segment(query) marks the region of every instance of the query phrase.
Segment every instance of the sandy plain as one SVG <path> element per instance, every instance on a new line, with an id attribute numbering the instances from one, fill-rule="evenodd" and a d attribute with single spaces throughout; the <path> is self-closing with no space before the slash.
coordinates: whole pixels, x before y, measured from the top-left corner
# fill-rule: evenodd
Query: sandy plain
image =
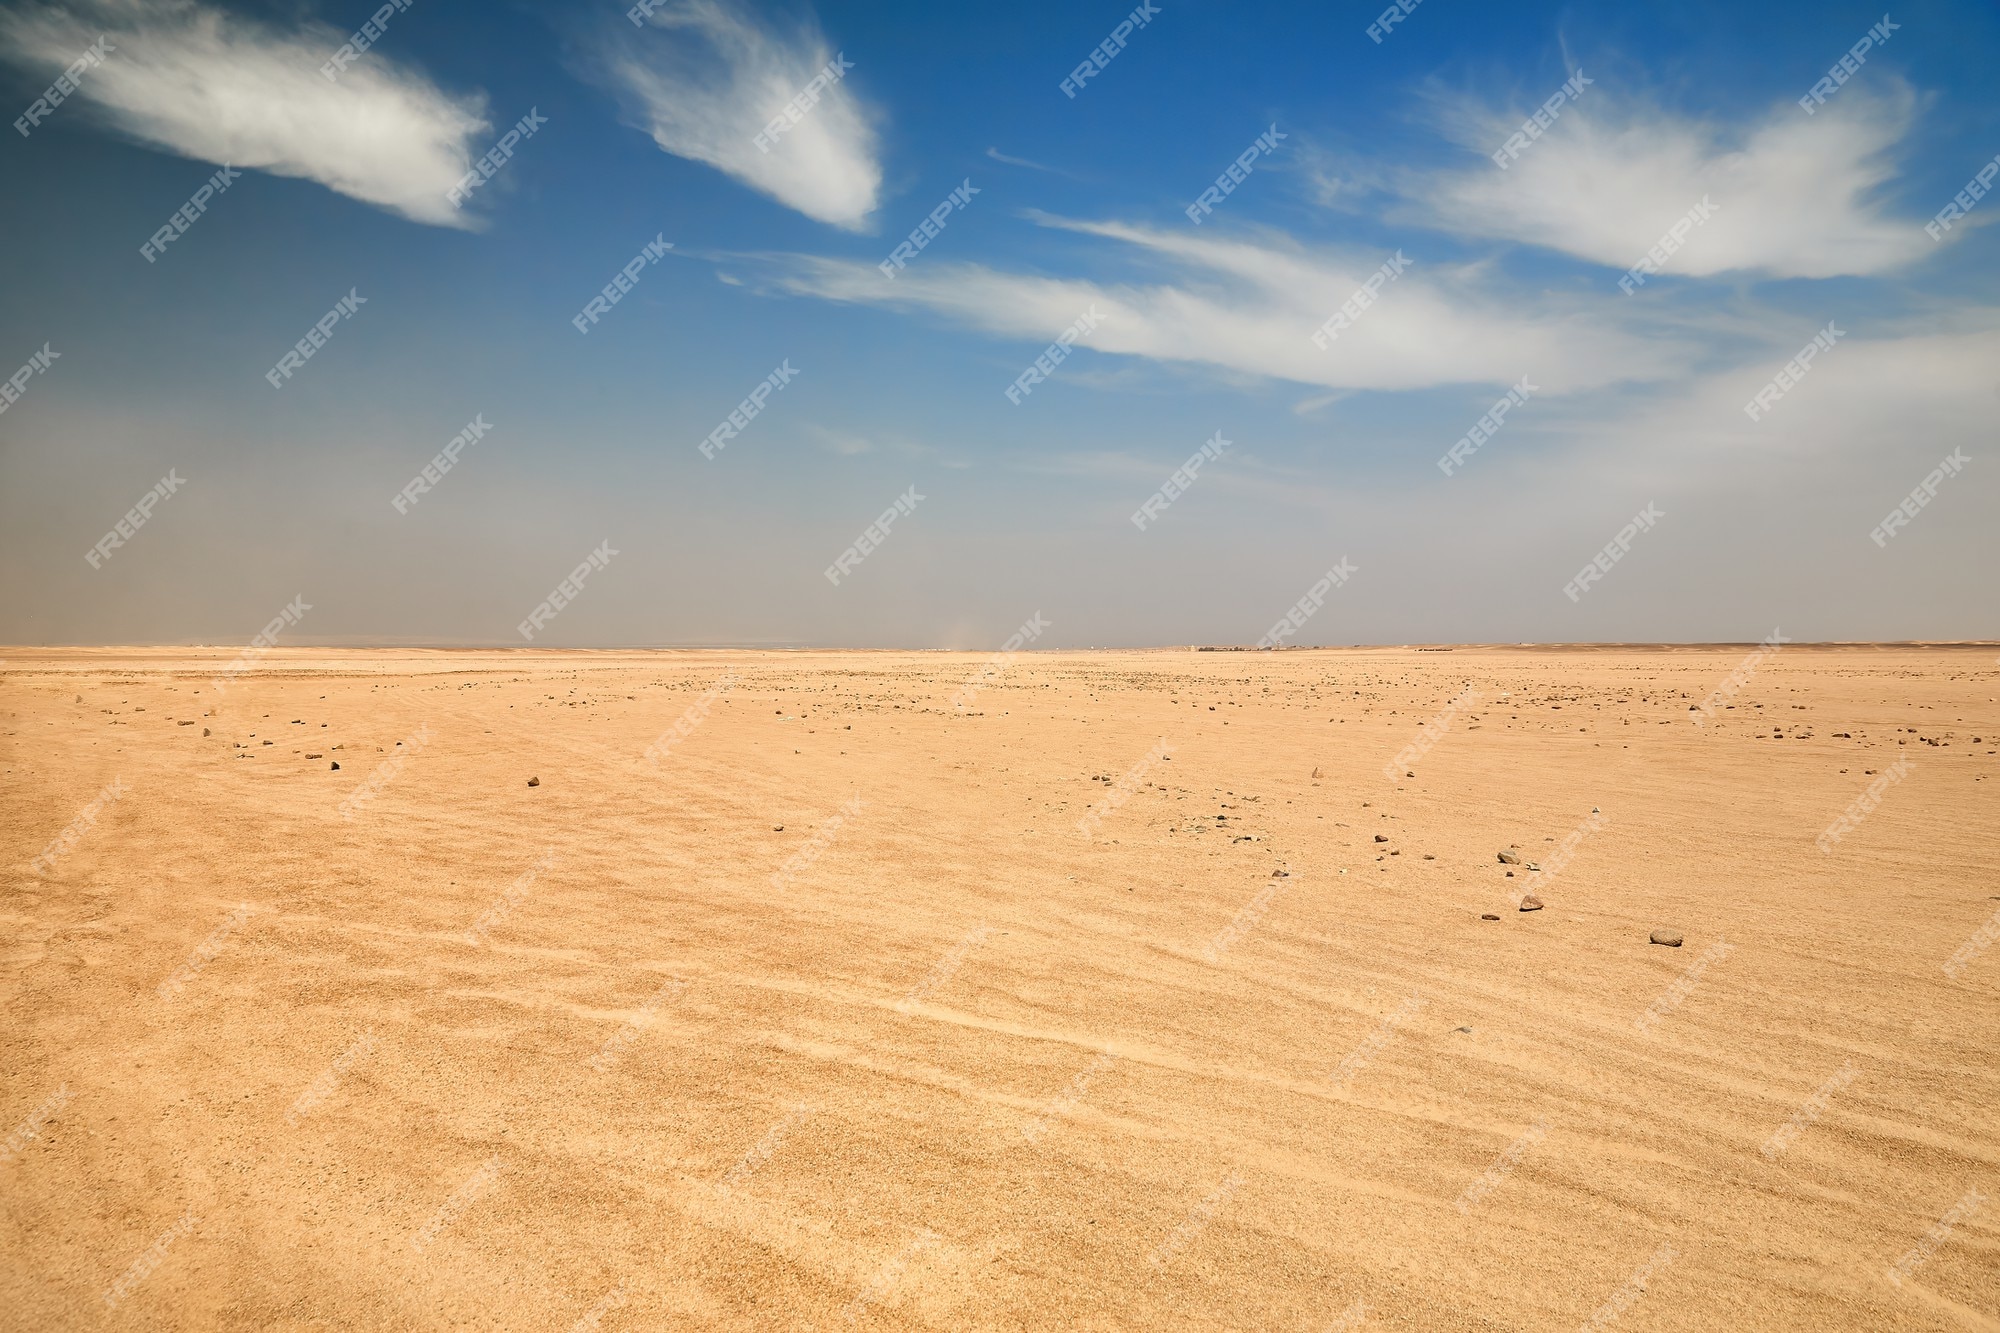
<path id="1" fill-rule="evenodd" d="M 277 650 L 217 692 L 230 653 L 195 650 L 0 650 L 0 1001 L 0 1327 L 21 1328 L 2000 1329 L 2000 944 L 2000 704 L 1996 648 L 1783 648 L 1702 726 L 1690 719 L 1749 651 L 1740 647 L 1021 654 L 960 708 L 953 705 L 983 654 Z M 1876 805 L 1824 853 L 1815 840 L 1886 774 Z"/>

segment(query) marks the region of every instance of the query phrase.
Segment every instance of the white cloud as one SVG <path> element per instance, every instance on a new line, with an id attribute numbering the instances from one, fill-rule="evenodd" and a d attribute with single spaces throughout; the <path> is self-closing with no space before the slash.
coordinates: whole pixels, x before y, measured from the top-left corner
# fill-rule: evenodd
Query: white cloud
<path id="1" fill-rule="evenodd" d="M 719 0 L 686 0 L 654 10 L 649 31 L 604 39 L 594 75 L 625 100 L 628 111 L 667 153 L 705 163 L 815 220 L 859 231 L 877 205 L 882 176 L 877 139 L 870 113 L 855 96 L 845 74 L 828 84 L 796 123 L 772 139 L 767 152 L 755 139 L 838 55 L 811 20 L 783 33 L 759 26 Z"/>
<path id="2" fill-rule="evenodd" d="M 1692 342 L 1627 333 L 1615 320 L 1631 313 L 1600 298 L 1591 303 L 1558 296 L 1508 297 L 1487 288 L 1481 267 L 1432 263 L 1418 246 L 1410 267 L 1327 349 L 1316 347 L 1309 338 L 1389 255 L 1379 253 L 1315 252 L 1276 238 L 1260 244 L 1127 226 L 1042 219 L 1047 224 L 1092 235 L 1138 252 L 1169 271 L 1170 281 L 1144 286 L 1003 272 L 983 265 L 934 263 L 913 266 L 890 284 L 869 264 L 797 255 L 765 258 L 770 280 L 783 290 L 835 301 L 928 310 L 989 333 L 1045 343 L 1095 305 L 1103 321 L 1081 341 L 1086 348 L 1337 389 L 1408 389 L 1455 383 L 1511 383 L 1524 375 L 1549 392 L 1679 375 L 1696 357 Z"/>
<path id="3" fill-rule="evenodd" d="M 475 225 L 449 204 L 445 193 L 468 169 L 470 137 L 487 128 L 483 97 L 447 95 L 422 75 L 371 52 L 333 83 L 319 69 L 346 36 L 321 23 L 282 33 L 189 0 L 100 0 L 66 8 L 46 7 L 0 11 L 0 45 L 13 61 L 42 69 L 62 69 L 101 35 L 109 37 L 112 53 L 81 79 L 79 96 L 95 105 L 119 129 L 142 141 L 200 160 L 303 178 L 419 222 L 450 226 Z"/>
<path id="4" fill-rule="evenodd" d="M 1814 361 L 1812 369 L 1753 423 L 1742 408 L 1775 375 L 1813 331 L 1808 321 L 1793 321 L 1785 340 L 1732 368 L 1693 380 L 1653 410 L 1631 413 L 1623 428 L 1649 440 L 1644 452 L 1657 485 L 1678 477 L 1701 476 L 1726 486 L 1740 461 L 1753 457 L 1773 468 L 1833 469 L 1845 473 L 1879 474 L 1887 459 L 1941 455 L 1954 445 L 1973 446 L 1990 437 L 1995 405 L 1992 369 L 2000 360 L 2000 309 L 1969 309 L 1947 318 L 1934 313 L 1877 327 L 1872 338 L 1854 331 Z M 1580 453 L 1606 437 L 1606 426 L 1590 425 L 1576 443 Z M 1801 490 L 1821 489 L 1826 479 L 1814 476 Z"/>
<path id="5" fill-rule="evenodd" d="M 1634 264 L 1673 222 L 1708 195 L 1720 211 L 1694 231 L 1663 271 L 1698 276 L 1745 269 L 1776 277 L 1821 277 L 1881 273 L 1933 250 L 1917 223 L 1886 216 L 1880 193 L 1897 172 L 1891 153 L 1912 127 L 1915 99 L 1906 88 L 1872 97 L 1855 87 L 1810 118 L 1788 103 L 1752 125 L 1737 127 L 1681 117 L 1642 100 L 1624 99 L 1599 81 L 1563 112 L 1552 129 L 1502 171 L 1483 157 L 1519 128 L 1522 118 L 1461 102 L 1444 107 L 1445 132 L 1483 155 L 1477 165 L 1461 170 L 1407 174 L 1395 186 L 1405 201 L 1390 214 L 1467 236 L 1503 238 L 1551 248 L 1622 269 Z"/>
<path id="6" fill-rule="evenodd" d="M 984 153 L 989 159 L 1005 164 L 1057 175 L 1067 175 L 1055 168 L 1027 159 L 1002 153 L 995 147 L 989 147 Z"/>

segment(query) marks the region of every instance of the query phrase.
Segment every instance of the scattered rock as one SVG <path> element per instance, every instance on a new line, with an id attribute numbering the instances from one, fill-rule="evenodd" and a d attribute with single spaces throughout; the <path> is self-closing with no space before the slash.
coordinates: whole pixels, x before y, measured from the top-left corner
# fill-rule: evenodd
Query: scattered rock
<path id="1" fill-rule="evenodd" d="M 1469 1034 L 1474 1030 L 1469 1026 L 1461 1026 L 1454 1029 L 1454 1033 L 1464 1033 Z"/>
<path id="2" fill-rule="evenodd" d="M 206 728 L 203 728 L 202 733 L 203 737 L 207 737 L 210 736 L 210 729 Z"/>
<path id="3" fill-rule="evenodd" d="M 1498 914 L 1488 913 L 1484 913 L 1481 917 L 1482 920 L 1491 921 L 1497 921 L 1501 919 Z"/>
<path id="4" fill-rule="evenodd" d="M 1659 929 L 1651 932 L 1650 943 L 1672 947 L 1682 947 L 1684 940 L 1683 933 L 1675 930 Z"/>
<path id="5" fill-rule="evenodd" d="M 528 787 L 539 787 L 539 777 L 531 777 L 527 782 Z"/>
<path id="6" fill-rule="evenodd" d="M 1378 843 L 1387 843 L 1390 839 L 1385 835 L 1378 834 L 1374 836 L 1374 842 Z"/>
<path id="7" fill-rule="evenodd" d="M 336 771 L 340 769 L 340 764 L 336 761 L 332 761 L 330 771 Z"/>
<path id="8" fill-rule="evenodd" d="M 1520 858 L 1517 853 L 1507 850 L 1501 850 L 1498 854 L 1499 863 L 1512 865 L 1520 863 Z"/>
<path id="9" fill-rule="evenodd" d="M 1317 779 L 1322 776 L 1320 769 L 1316 766 L 1313 770 L 1311 776 L 1312 778 Z M 78 702 L 81 702 L 80 697 Z"/>
<path id="10" fill-rule="evenodd" d="M 321 754 L 315 753 L 310 753 L 304 756 L 309 759 L 317 759 L 323 757 Z"/>
<path id="11" fill-rule="evenodd" d="M 1510 870 L 1506 872 L 1506 877 L 1510 878 L 1514 877 L 1514 872 Z"/>
<path id="12" fill-rule="evenodd" d="M 1434 854 L 1425 854 L 1423 858 L 1428 861 L 1437 859 Z"/>
<path id="13" fill-rule="evenodd" d="M 1518 910 L 1525 912 L 1542 910 L 1544 905 L 1534 894 L 1526 894 L 1521 900 Z"/>
<path id="14" fill-rule="evenodd" d="M 784 827 L 781 823 L 780 825 L 773 826 L 773 831 L 783 831 Z"/>

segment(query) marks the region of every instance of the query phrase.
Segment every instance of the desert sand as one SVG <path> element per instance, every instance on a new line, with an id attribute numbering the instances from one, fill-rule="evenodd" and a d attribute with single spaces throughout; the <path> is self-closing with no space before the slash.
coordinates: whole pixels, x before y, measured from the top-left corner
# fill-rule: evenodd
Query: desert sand
<path id="1" fill-rule="evenodd" d="M 2000 649 L 1787 646 L 1705 714 L 1749 647 L 1020 654 L 966 701 L 983 653 L 274 651 L 217 690 L 233 650 L 0 650 L 5 1027 L 0 1029 L 0 1324 L 8 1328 L 329 1329 L 1996 1329 L 2000 1324 L 2000 953 Z"/>

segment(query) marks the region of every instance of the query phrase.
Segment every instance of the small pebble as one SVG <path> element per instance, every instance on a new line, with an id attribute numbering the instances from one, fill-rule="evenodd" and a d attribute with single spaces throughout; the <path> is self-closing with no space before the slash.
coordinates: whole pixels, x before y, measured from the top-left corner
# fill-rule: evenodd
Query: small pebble
<path id="1" fill-rule="evenodd" d="M 539 787 L 539 777 L 531 777 L 527 782 L 527 786 L 532 787 Z"/>
<path id="2" fill-rule="evenodd" d="M 1518 910 L 1525 912 L 1542 910 L 1544 905 L 1534 894 L 1526 894 L 1521 900 Z"/>
<path id="3" fill-rule="evenodd" d="M 1662 929 L 1651 932 L 1650 939 L 1652 944 L 1674 947 L 1682 947 L 1684 940 L 1682 932 L 1671 930 Z"/>
<path id="4" fill-rule="evenodd" d="M 1491 921 L 1497 921 L 1501 919 L 1498 914 L 1484 913 L 1481 917 L 1482 920 Z"/>

